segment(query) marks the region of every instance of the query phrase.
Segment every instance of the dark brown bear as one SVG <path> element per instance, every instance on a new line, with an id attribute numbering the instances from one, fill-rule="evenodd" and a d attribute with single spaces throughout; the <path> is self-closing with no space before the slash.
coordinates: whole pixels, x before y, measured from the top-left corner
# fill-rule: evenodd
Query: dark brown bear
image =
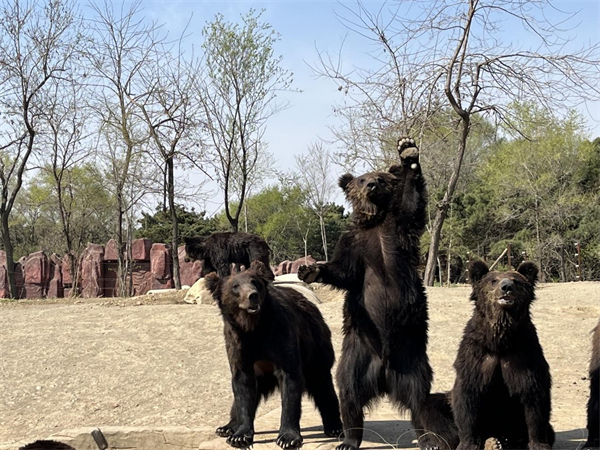
<path id="1" fill-rule="evenodd" d="M 398 143 L 401 164 L 390 168 L 388 172 L 373 172 L 357 177 L 347 174 L 341 177 L 339 183 L 353 208 L 353 224 L 341 237 L 336 246 L 332 260 L 327 263 L 300 267 L 298 277 L 307 283 L 321 282 L 347 291 L 344 304 L 343 345 L 337 376 L 345 438 L 338 450 L 358 449 L 363 437 L 364 411 L 373 401 L 386 394 L 397 406 L 411 410 L 414 428 L 420 430 L 419 409 L 429 393 L 432 375 L 426 352 L 428 312 L 425 291 L 417 270 L 419 259 L 419 239 L 425 227 L 426 190 L 414 141 L 409 138 L 401 138 Z"/>
<path id="2" fill-rule="evenodd" d="M 550 449 L 555 439 L 554 431 L 549 422 L 551 411 L 551 379 L 550 372 L 530 316 L 530 307 L 535 298 L 535 285 L 537 281 L 538 268 L 531 262 L 523 262 L 517 270 L 503 273 L 489 270 L 483 261 L 475 261 L 470 265 L 469 276 L 473 287 L 471 298 L 475 305 L 473 315 L 467 324 L 454 365 L 457 375 L 450 397 L 452 410 L 445 409 L 446 414 L 440 414 L 443 394 L 432 394 L 423 408 L 423 426 L 432 433 L 419 441 L 421 448 L 455 448 L 457 444 L 460 450 L 482 449 L 487 438 L 494 438 L 497 447 L 516 449 Z"/>
<path id="3" fill-rule="evenodd" d="M 248 268 L 252 261 L 258 260 L 264 264 L 270 279 L 275 279 L 269 264 L 270 249 L 267 243 L 260 237 L 254 234 L 238 232 L 222 232 L 213 234 L 206 238 L 200 237 L 184 238 L 187 257 L 191 260 L 204 260 L 203 273 L 217 272 L 219 276 L 231 276 L 231 265 L 234 264 Z"/>
<path id="4" fill-rule="evenodd" d="M 231 371 L 234 399 L 229 422 L 216 430 L 218 436 L 226 437 L 229 444 L 235 447 L 247 447 L 253 444 L 255 413 L 261 397 L 266 398 L 277 388 L 282 392 L 282 416 L 277 444 L 284 449 L 301 447 L 302 443 L 300 431 L 301 399 L 305 391 L 312 397 L 322 417 L 325 435 L 338 437 L 342 432 L 338 401 L 333 385 L 331 370 L 334 360 L 334 352 L 331 341 L 331 334 L 318 308 L 293 289 L 273 286 L 263 263 L 255 260 L 247 271 L 222 279 L 214 272 L 205 277 L 207 286 L 217 301 L 223 317 L 226 346 Z"/>
<path id="5" fill-rule="evenodd" d="M 592 354 L 589 368 L 590 388 L 590 395 L 587 406 L 587 420 L 588 438 L 584 448 L 587 449 L 596 449 L 600 448 L 600 394 L 600 320 L 594 330 L 592 344 Z"/>

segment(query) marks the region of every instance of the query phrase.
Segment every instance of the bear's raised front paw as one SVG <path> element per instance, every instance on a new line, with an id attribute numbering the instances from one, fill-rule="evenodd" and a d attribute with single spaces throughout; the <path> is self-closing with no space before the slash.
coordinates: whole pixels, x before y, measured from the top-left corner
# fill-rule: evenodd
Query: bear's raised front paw
<path id="1" fill-rule="evenodd" d="M 300 280 L 308 284 L 318 281 L 320 281 L 320 267 L 316 264 L 309 265 L 311 266 L 303 265 L 299 267 L 297 275 Z"/>
<path id="2" fill-rule="evenodd" d="M 228 437 L 226 442 L 231 446 L 237 448 L 247 448 L 253 445 L 253 432 L 238 432 Z"/>
<path id="3" fill-rule="evenodd" d="M 292 449 L 301 448 L 303 440 L 299 432 L 297 431 L 287 430 L 289 431 L 284 431 L 280 433 L 275 443 L 280 447 L 284 449 Z"/>
<path id="4" fill-rule="evenodd" d="M 215 431 L 216 434 L 221 437 L 228 437 L 234 434 L 235 430 L 233 427 L 228 424 L 217 428 Z"/>
<path id="5" fill-rule="evenodd" d="M 409 137 L 401 137 L 398 141 L 397 147 L 399 155 L 402 160 L 413 160 L 418 161 L 419 151 L 414 140 Z"/>
<path id="6" fill-rule="evenodd" d="M 484 446 L 484 450 L 503 450 L 504 446 L 501 440 L 497 439 L 498 438 L 491 437 L 486 440 Z"/>

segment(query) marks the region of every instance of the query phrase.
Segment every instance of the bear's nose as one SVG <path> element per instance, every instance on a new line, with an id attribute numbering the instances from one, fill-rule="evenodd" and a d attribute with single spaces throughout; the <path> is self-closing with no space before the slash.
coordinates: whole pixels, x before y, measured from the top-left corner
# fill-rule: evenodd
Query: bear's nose
<path id="1" fill-rule="evenodd" d="M 258 304 L 259 300 L 258 294 L 257 292 L 253 292 L 249 294 L 248 298 L 251 304 Z"/>
<path id="2" fill-rule="evenodd" d="M 367 184 L 367 188 L 370 190 L 372 190 L 376 188 L 377 187 L 377 183 L 372 181 Z"/>
<path id="3" fill-rule="evenodd" d="M 499 286 L 501 290 L 505 293 L 509 293 L 514 287 L 514 282 L 511 280 L 507 278 L 506 278 L 501 281 Z"/>

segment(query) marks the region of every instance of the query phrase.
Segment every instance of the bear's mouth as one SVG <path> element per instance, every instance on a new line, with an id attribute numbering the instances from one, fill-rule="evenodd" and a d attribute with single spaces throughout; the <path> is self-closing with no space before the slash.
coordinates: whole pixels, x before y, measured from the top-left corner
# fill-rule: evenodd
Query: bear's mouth
<path id="1" fill-rule="evenodd" d="M 507 295 L 504 295 L 497 299 L 497 302 L 502 306 L 510 306 L 514 304 L 514 300 L 511 296 Z"/>
<path id="2" fill-rule="evenodd" d="M 255 314 L 259 312 L 260 310 L 260 306 L 258 305 L 252 305 L 247 308 L 247 312 L 250 314 Z"/>

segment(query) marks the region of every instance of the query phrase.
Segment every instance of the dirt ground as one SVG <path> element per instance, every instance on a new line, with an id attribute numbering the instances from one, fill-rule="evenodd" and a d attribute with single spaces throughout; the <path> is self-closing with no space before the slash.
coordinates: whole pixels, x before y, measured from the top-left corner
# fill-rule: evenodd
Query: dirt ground
<path id="1" fill-rule="evenodd" d="M 216 306 L 181 304 L 181 298 L 157 298 L 121 300 L 106 299 L 14 302 L 0 304 L 0 444 L 4 446 L 46 437 L 64 429 L 86 426 L 118 425 L 129 426 L 180 426 L 213 428 L 226 422 L 231 400 L 230 380 L 222 334 L 222 322 Z M 585 282 L 540 285 L 532 316 L 553 375 L 553 409 L 552 422 L 557 432 L 557 448 L 575 450 L 585 435 L 585 408 L 589 386 L 586 376 L 591 346 L 591 330 L 600 316 L 600 283 Z M 454 378 L 452 365 L 463 328 L 471 313 L 471 306 L 468 300 L 469 287 L 428 288 L 430 311 L 430 332 L 429 355 L 435 372 L 434 391 L 451 389 Z M 327 296 L 332 301 L 318 305 L 332 330 L 337 353 L 341 344 L 341 294 Z M 366 428 L 401 433 L 408 425 L 407 416 L 391 413 L 365 424 Z M 278 418 L 279 396 L 259 407 L 258 416 Z M 313 409 L 304 407 L 303 425 L 315 423 Z M 409 439 L 402 447 L 413 447 Z"/>

